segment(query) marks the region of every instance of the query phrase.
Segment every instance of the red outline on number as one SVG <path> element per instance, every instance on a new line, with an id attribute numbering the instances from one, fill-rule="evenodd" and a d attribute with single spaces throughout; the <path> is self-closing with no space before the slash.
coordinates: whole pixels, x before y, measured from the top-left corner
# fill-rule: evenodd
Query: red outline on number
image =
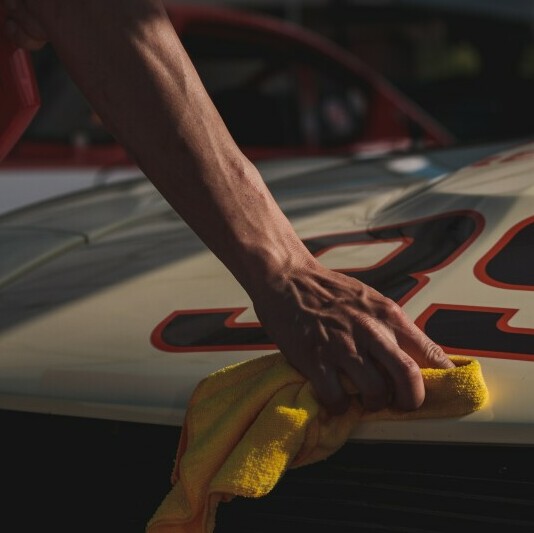
<path id="1" fill-rule="evenodd" d="M 475 306 L 447 304 L 432 304 L 415 320 L 415 324 L 423 331 L 427 322 L 436 311 L 441 309 L 450 310 L 496 313 L 503 314 L 496 324 L 497 328 L 501 331 L 509 333 L 518 333 L 530 335 L 534 335 L 534 328 L 527 328 L 513 327 L 509 325 L 509 321 L 515 316 L 519 309 L 504 308 L 498 307 Z M 444 351 L 450 354 L 467 355 L 478 357 L 482 356 L 484 357 L 534 361 L 534 354 L 521 354 L 509 352 L 505 352 L 482 350 L 465 349 L 460 347 L 452 347 L 440 344 Z"/>
<path id="2" fill-rule="evenodd" d="M 224 312 L 232 314 L 223 322 L 226 328 L 246 328 L 261 327 L 260 322 L 249 322 L 237 323 L 236 319 L 249 308 L 245 307 L 231 308 L 216 308 L 174 311 L 155 327 L 151 335 L 150 340 L 153 346 L 163 351 L 179 353 L 190 352 L 235 350 L 265 350 L 276 349 L 276 344 L 268 344 L 260 345 L 256 344 L 250 345 L 241 344 L 237 345 L 214 345 L 187 347 L 181 347 L 167 344 L 163 341 L 162 334 L 165 328 L 175 317 L 180 315 L 207 314 L 212 314 Z"/>
<path id="3" fill-rule="evenodd" d="M 249 308 L 245 307 L 231 307 L 229 308 L 215 308 L 174 311 L 159 323 L 151 333 L 150 340 L 153 346 L 163 351 L 178 353 L 209 351 L 240 350 L 265 350 L 276 349 L 276 344 L 252 345 L 217 345 L 186 347 L 180 347 L 166 344 L 162 338 L 163 329 L 178 315 L 209 314 L 223 312 L 230 312 L 231 316 L 225 320 L 224 324 L 228 328 L 262 327 L 260 322 L 251 322 L 237 323 L 236 318 Z M 471 217 L 475 222 L 475 229 L 468 239 L 442 262 L 427 270 L 408 274 L 412 278 L 416 279 L 417 284 L 399 300 L 398 305 L 402 306 L 428 283 L 429 279 L 426 274 L 440 270 L 452 262 L 467 249 L 480 234 L 485 224 L 485 219 L 479 212 L 472 210 L 458 210 L 420 218 L 386 226 L 368 228 L 368 231 L 378 231 L 410 225 L 432 220 L 462 215 Z M 355 245 L 365 244 L 369 245 L 384 242 L 403 242 L 404 243 L 373 266 L 354 269 L 333 269 L 339 272 L 354 272 L 371 270 L 387 263 L 413 243 L 414 239 L 410 237 L 400 237 L 387 239 L 378 239 L 367 241 L 354 241 Z M 365 233 L 366 230 L 331 233 L 302 238 L 304 241 L 356 233 Z M 330 250 L 342 246 L 351 245 L 351 241 L 322 248 L 314 257 L 318 257 Z"/>
<path id="4" fill-rule="evenodd" d="M 385 226 L 371 227 L 367 230 L 332 233 L 303 238 L 304 241 L 339 235 L 355 233 L 363 233 L 366 231 L 378 231 L 410 225 L 432 220 L 460 215 L 469 216 L 474 219 L 476 226 L 472 234 L 465 242 L 443 261 L 430 269 L 408 274 L 418 282 L 416 286 L 397 302 L 399 306 L 403 305 L 425 286 L 430 279 L 425 275 L 437 271 L 438 271 L 451 263 L 461 255 L 473 242 L 481 233 L 485 225 L 485 219 L 482 214 L 474 210 L 458 210 L 409 220 L 405 222 L 398 223 Z M 397 239 L 378 239 L 370 241 L 359 242 L 356 244 L 372 244 L 391 241 L 412 241 L 409 243 L 400 247 L 386 257 L 389 261 L 412 243 L 414 239 L 410 237 L 400 237 Z M 370 270 L 386 263 L 382 260 L 374 266 L 354 269 L 347 268 L 341 269 L 332 269 L 338 272 L 354 272 Z M 314 256 L 318 257 L 329 250 L 349 243 L 343 243 L 344 244 L 329 246 Z"/>
<path id="5" fill-rule="evenodd" d="M 534 285 L 517 285 L 498 281 L 488 275 L 486 270 L 488 264 L 509 242 L 521 229 L 534 223 L 534 216 L 531 216 L 517 223 L 506 232 L 499 240 L 476 264 L 474 268 L 474 274 L 479 280 L 488 285 L 506 289 L 530 291 L 534 291 Z"/>

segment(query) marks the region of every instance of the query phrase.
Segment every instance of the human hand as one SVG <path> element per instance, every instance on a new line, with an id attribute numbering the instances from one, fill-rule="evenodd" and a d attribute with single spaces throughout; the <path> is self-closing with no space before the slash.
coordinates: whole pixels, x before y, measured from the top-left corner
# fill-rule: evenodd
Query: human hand
<path id="1" fill-rule="evenodd" d="M 326 269 L 318 263 L 312 267 L 271 285 L 272 292 L 263 291 L 254 302 L 256 313 L 263 326 L 289 362 L 310 380 L 321 403 L 333 414 L 340 414 L 348 408 L 350 398 L 341 385 L 340 374 L 344 373 L 358 390 L 364 408 L 372 411 L 381 409 L 390 405 L 402 410 L 414 410 L 423 403 L 425 392 L 420 367 L 449 368 L 454 366 L 439 346 L 433 343 L 407 316 L 399 306 L 370 287 L 346 275 Z"/>
<path id="2" fill-rule="evenodd" d="M 85 21 L 96 3 L 67 0 L 1 0 L 8 13 L 5 31 L 16 45 L 32 50 L 40 48 L 48 38 L 41 22 L 47 14 L 49 27 L 53 28 L 57 12 L 51 9 L 60 5 L 64 20 L 62 28 L 75 28 L 76 38 L 56 26 L 54 44 L 70 61 L 71 67 L 78 66 L 76 77 L 91 104 L 116 127 L 116 133 L 142 163 L 142 168 L 173 207 L 242 283 L 251 296 L 259 319 L 288 361 L 310 380 L 321 402 L 332 412 L 340 413 L 348 407 L 349 399 L 340 382 L 340 374 L 344 373 L 358 389 L 365 409 L 377 410 L 391 404 L 403 410 L 415 409 L 421 405 L 425 392 L 419 367 L 447 368 L 453 366 L 441 349 L 423 334 L 396 304 L 354 278 L 326 269 L 302 250 L 302 243 L 270 196 L 260 175 L 242 157 L 190 66 L 171 26 L 158 2 L 125 0 L 112 2 L 100 0 L 98 9 L 107 9 L 108 16 L 117 16 L 111 5 L 119 4 L 130 15 L 134 5 L 147 28 L 139 36 L 153 35 L 159 44 L 153 50 L 155 55 L 139 53 L 140 45 L 105 26 L 92 14 L 92 26 Z M 280 272 L 279 265 L 302 265 L 285 268 L 275 281 L 265 283 L 264 272 Z M 89 42 L 102 28 L 107 39 L 90 46 L 72 46 Z M 136 82 L 148 73 L 155 77 L 148 90 Z M 113 62 L 104 53 L 103 43 L 113 42 Z M 99 46 L 101 61 L 86 68 L 95 53 L 94 46 Z M 128 60 L 131 69 L 118 73 L 116 66 Z M 130 31 L 137 32 L 137 16 L 129 18 Z M 166 125 L 147 137 L 143 132 L 152 131 L 154 122 Z M 160 15 L 147 17 L 144 3 L 150 3 L 149 11 Z M 132 109 L 136 109 L 136 128 L 132 128 Z M 119 100 L 108 95 L 120 95 L 121 105 L 114 105 Z M 177 177 L 174 168 L 186 169 Z M 95 80 L 106 81 L 105 90 Z M 175 83 L 178 79 L 188 80 L 188 84 Z M 211 149 L 191 150 L 206 145 Z"/>
<path id="3" fill-rule="evenodd" d="M 0 5 L 5 9 L 7 16 L 2 30 L 5 36 L 15 45 L 30 51 L 42 48 L 47 41 L 46 33 L 43 27 L 31 9 L 27 0 L 0 0 Z"/>

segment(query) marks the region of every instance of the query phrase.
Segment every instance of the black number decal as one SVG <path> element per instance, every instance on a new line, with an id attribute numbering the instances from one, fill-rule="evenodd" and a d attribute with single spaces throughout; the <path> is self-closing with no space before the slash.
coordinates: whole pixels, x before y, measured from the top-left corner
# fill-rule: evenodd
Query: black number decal
<path id="1" fill-rule="evenodd" d="M 516 328 L 509 326 L 509 321 L 517 311 L 512 309 L 445 305 L 431 305 L 416 321 L 419 327 L 448 353 L 453 354 L 504 358 L 509 359 L 534 360 L 534 329 L 524 328 Z"/>
<path id="2" fill-rule="evenodd" d="M 258 350 L 275 348 L 265 332 L 259 323 L 236 323 L 236 320 L 247 308 L 224 308 L 222 309 L 188 310 L 174 312 L 156 327 L 152 334 L 151 340 L 154 346 L 162 350 L 177 352 L 236 350 L 256 349 Z"/>
<path id="3" fill-rule="evenodd" d="M 530 217 L 512 227 L 482 259 L 475 265 L 475 275 L 486 284 L 508 289 L 521 290 L 534 290 L 534 217 Z"/>
<path id="4" fill-rule="evenodd" d="M 356 232 L 333 234 L 306 239 L 305 244 L 314 255 L 318 256 L 336 247 L 352 245 L 363 245 L 384 242 L 399 242 L 400 247 L 381 262 L 369 268 L 338 269 L 347 275 L 355 277 L 402 305 L 427 283 L 426 273 L 438 270 L 452 261 L 478 236 L 484 224 L 482 216 L 472 210 L 445 214 L 395 225 Z M 235 320 L 243 312 L 244 308 L 227 308 L 223 309 L 188 310 L 174 312 L 156 327 L 151 338 L 153 344 L 161 350 L 177 352 L 232 350 L 275 349 L 259 323 L 239 323 Z"/>

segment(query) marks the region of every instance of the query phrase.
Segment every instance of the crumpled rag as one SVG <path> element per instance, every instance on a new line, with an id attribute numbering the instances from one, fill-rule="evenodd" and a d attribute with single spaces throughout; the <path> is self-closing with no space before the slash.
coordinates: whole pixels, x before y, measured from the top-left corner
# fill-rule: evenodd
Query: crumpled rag
<path id="1" fill-rule="evenodd" d="M 458 356 L 450 357 L 457 367 L 449 369 L 421 369 L 426 391 L 425 401 L 418 410 L 407 412 L 388 409 L 372 413 L 363 410 L 348 382 L 343 383 L 354 398 L 347 413 L 332 417 L 317 403 L 310 383 L 277 352 L 225 368 L 210 375 L 199 383 L 190 399 L 178 446 L 175 464 L 171 477 L 172 487 L 147 525 L 147 533 L 208 533 L 214 530 L 217 505 L 222 501 L 227 502 L 236 496 L 259 498 L 269 493 L 287 469 L 313 463 L 328 457 L 344 444 L 359 421 L 384 420 L 411 420 L 425 418 L 460 417 L 480 409 L 487 402 L 488 394 L 479 363 L 476 359 Z"/>

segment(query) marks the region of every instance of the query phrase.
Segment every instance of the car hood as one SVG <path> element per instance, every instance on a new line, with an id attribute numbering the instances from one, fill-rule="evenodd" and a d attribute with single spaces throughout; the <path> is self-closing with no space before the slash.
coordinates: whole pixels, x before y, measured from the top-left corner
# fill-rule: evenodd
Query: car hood
<path id="1" fill-rule="evenodd" d="M 247 294 L 145 179 L 141 178 L 57 199 L 0 218 L 0 408 L 180 426 L 192 390 L 203 377 L 224 366 L 274 351 L 258 325 Z M 367 423 L 356 426 L 353 439 L 439 442 L 534 443 L 534 349 L 533 298 L 534 244 L 532 240 L 534 221 L 534 144 L 513 144 L 449 149 L 363 161 L 337 160 L 316 165 L 284 162 L 266 164 L 262 170 L 276 198 L 312 252 L 326 265 L 362 279 L 398 301 L 414 321 L 450 353 L 462 353 L 479 358 L 491 397 L 485 409 L 460 419 Z"/>

